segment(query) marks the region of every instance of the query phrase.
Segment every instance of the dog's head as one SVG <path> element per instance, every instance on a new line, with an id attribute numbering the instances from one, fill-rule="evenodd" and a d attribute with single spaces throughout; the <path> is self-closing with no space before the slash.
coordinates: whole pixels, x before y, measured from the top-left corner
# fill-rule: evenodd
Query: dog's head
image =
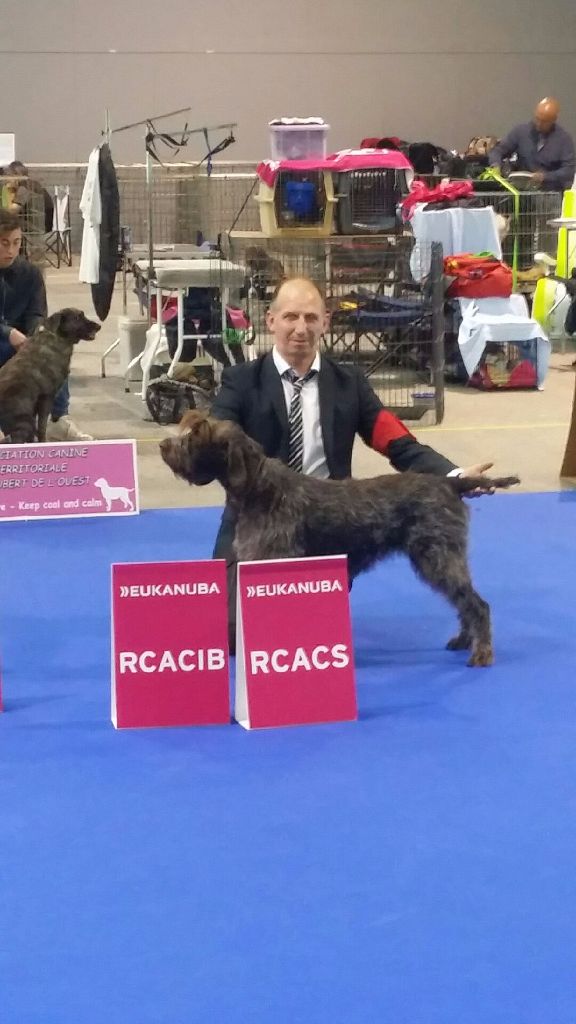
<path id="1" fill-rule="evenodd" d="M 246 490 L 252 477 L 263 458 L 262 448 L 251 439 L 234 423 L 213 418 L 203 411 L 191 410 L 181 419 L 179 436 L 166 438 L 159 444 L 162 458 L 175 474 L 191 484 L 204 485 L 217 480 L 229 491 L 239 494 Z"/>
<path id="2" fill-rule="evenodd" d="M 99 324 L 87 318 L 82 311 L 74 308 L 65 308 L 49 316 L 45 322 L 46 328 L 53 333 L 75 344 L 82 340 L 93 340 L 101 328 Z"/>
<path id="3" fill-rule="evenodd" d="M 508 236 L 510 229 L 510 222 L 511 218 L 500 213 L 496 213 L 496 223 L 498 235 L 501 242 Z"/>

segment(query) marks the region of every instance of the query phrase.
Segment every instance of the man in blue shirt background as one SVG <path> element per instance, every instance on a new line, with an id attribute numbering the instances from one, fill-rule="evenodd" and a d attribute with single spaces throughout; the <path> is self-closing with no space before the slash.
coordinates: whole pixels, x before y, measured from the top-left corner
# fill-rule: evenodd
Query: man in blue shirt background
<path id="1" fill-rule="evenodd" d="M 558 101 L 552 98 L 545 98 L 536 106 L 532 122 L 515 126 L 506 137 L 492 149 L 489 155 L 490 166 L 500 168 L 503 160 L 516 154 L 517 159 L 516 170 L 531 172 L 534 186 L 539 189 L 550 191 L 563 191 L 572 187 L 576 170 L 576 162 L 573 139 L 557 122 L 560 109 Z"/>

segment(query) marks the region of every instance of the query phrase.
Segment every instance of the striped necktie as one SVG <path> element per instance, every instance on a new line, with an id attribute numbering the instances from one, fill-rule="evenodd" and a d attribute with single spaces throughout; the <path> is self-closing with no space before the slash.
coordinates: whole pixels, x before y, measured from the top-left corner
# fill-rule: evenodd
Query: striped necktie
<path id="1" fill-rule="evenodd" d="M 318 372 L 312 368 L 303 377 L 299 377 L 293 369 L 288 369 L 283 376 L 293 384 L 293 393 L 290 406 L 288 419 L 289 427 L 289 448 L 288 467 L 297 472 L 302 472 L 304 446 L 301 395 L 303 385 Z"/>

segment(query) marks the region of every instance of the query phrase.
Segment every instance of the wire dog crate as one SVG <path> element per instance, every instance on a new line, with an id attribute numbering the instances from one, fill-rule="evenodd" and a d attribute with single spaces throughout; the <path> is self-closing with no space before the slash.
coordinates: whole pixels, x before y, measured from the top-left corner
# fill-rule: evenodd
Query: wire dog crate
<path id="1" fill-rule="evenodd" d="M 266 326 L 266 314 L 274 289 L 285 276 L 302 275 L 311 278 L 325 295 L 331 322 L 322 342 L 322 349 L 340 364 L 360 367 L 387 408 L 403 419 L 442 422 L 444 408 L 444 337 L 442 248 L 434 243 L 420 257 L 430 269 L 422 284 L 416 284 L 409 265 L 414 241 L 409 237 L 340 236 L 318 239 L 261 238 L 257 247 L 246 238 L 230 236 L 230 259 L 247 267 L 246 297 L 255 334 L 254 345 L 258 354 L 270 349 L 270 341 Z"/>
<path id="2" fill-rule="evenodd" d="M 496 213 L 505 217 L 508 223 L 508 230 L 502 242 L 503 259 L 512 266 L 516 246 L 517 270 L 525 270 L 533 265 L 535 254 L 541 251 L 548 252 L 555 257 L 557 244 L 557 231 L 546 222 L 561 215 L 563 193 L 551 192 L 524 192 L 516 196 L 505 190 L 485 191 L 475 191 L 474 199 L 482 206 L 493 206 Z M 478 182 L 474 186 L 478 190 Z"/>
<path id="3" fill-rule="evenodd" d="M 0 206 L 19 211 L 22 228 L 22 254 L 31 262 L 41 266 L 51 261 L 49 243 L 53 230 L 54 207 L 52 198 L 40 182 L 28 175 L 5 175 L 0 178 Z"/>

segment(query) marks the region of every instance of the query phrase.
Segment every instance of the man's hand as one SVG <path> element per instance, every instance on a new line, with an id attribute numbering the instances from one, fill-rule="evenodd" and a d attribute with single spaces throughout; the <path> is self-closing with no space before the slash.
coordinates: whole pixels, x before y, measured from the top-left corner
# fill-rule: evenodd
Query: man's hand
<path id="1" fill-rule="evenodd" d="M 21 332 L 14 328 L 10 332 L 8 339 L 10 344 L 16 351 L 28 340 L 26 336 Z"/>
<path id="2" fill-rule="evenodd" d="M 494 466 L 493 461 L 475 465 L 462 469 L 461 473 L 461 477 L 477 477 L 483 475 Z M 484 487 L 478 487 L 465 493 L 465 497 L 477 497 L 486 494 L 491 494 L 495 493 L 495 488 L 488 486 Z"/>
<path id="3" fill-rule="evenodd" d="M 545 174 L 541 171 L 532 173 L 531 177 L 531 181 L 539 188 L 544 182 Z"/>

